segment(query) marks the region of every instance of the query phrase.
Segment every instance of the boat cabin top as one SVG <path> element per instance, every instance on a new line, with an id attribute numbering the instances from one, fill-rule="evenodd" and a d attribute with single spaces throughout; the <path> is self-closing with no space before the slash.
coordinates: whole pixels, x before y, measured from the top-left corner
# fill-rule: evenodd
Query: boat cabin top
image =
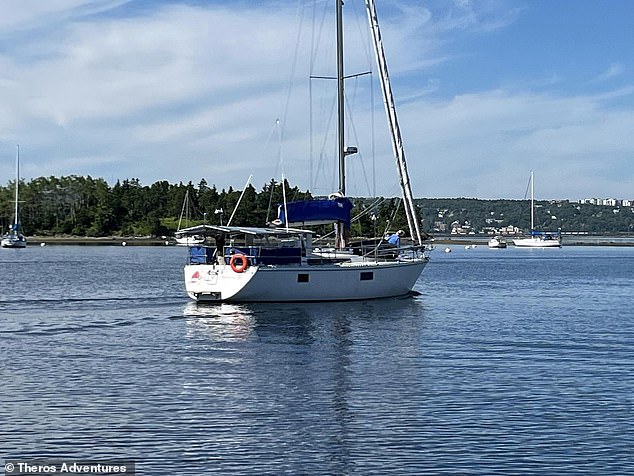
<path id="1" fill-rule="evenodd" d="M 216 246 L 207 246 L 203 245 L 190 247 L 189 260 L 191 264 L 222 262 L 229 263 L 232 256 L 237 253 L 244 254 L 252 264 L 284 264 L 299 263 L 302 257 L 312 254 L 312 238 L 313 232 L 309 230 L 286 228 L 241 227 L 210 225 L 201 225 L 180 230 L 181 236 L 205 236 L 214 240 Z"/>

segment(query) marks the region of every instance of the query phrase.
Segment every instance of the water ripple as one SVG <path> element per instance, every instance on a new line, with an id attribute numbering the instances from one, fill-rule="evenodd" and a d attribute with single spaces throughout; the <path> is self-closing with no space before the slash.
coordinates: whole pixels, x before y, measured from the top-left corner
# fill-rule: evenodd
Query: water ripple
<path id="1" fill-rule="evenodd" d="M 634 357 L 634 320 L 629 293 L 634 281 L 629 250 L 563 249 L 557 254 L 490 253 L 485 248 L 436 256 L 417 285 L 418 295 L 403 299 L 329 304 L 197 305 L 188 301 L 181 287 L 182 256 L 174 250 L 135 250 L 130 264 L 128 250 L 79 250 L 84 256 L 65 271 L 63 263 L 73 251 L 59 251 L 59 261 L 49 257 L 50 267 L 38 268 L 39 300 L 33 290 L 1 294 L 0 363 L 3 379 L 0 395 L 3 453 L 23 457 L 134 458 L 140 475 L 255 474 L 415 474 L 622 475 L 634 473 L 631 450 L 634 446 L 634 378 L 630 368 Z M 117 263 L 116 271 L 100 268 L 101 275 L 78 271 L 77 267 L 98 265 L 106 255 Z M 99 289 L 105 276 L 113 281 Z"/>

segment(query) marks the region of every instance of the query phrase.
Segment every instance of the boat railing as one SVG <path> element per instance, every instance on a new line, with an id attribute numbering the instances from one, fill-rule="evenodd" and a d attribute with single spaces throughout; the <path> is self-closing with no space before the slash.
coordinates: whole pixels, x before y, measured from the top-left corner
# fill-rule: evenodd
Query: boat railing
<path id="1" fill-rule="evenodd" d="M 224 246 L 219 260 L 218 248 L 211 246 L 197 245 L 189 247 L 188 264 L 222 264 L 229 265 L 233 256 L 237 254 L 245 255 L 249 266 L 262 265 L 300 265 L 302 261 L 302 249 L 298 247 L 277 247 L 273 248 L 258 246 Z M 382 261 L 408 261 L 423 258 L 425 248 L 417 245 L 397 247 L 393 245 L 384 244 L 372 247 L 363 247 L 346 252 L 323 249 L 317 250 L 305 261 L 309 264 L 320 264 L 350 261 L 355 255 L 363 260 Z"/>
<path id="2" fill-rule="evenodd" d="M 415 245 L 410 245 L 398 246 L 382 241 L 369 244 L 361 244 L 357 254 L 361 255 L 364 259 L 371 259 L 381 261 L 405 260 L 416 259 L 424 257 L 425 246 Z"/>
<path id="3" fill-rule="evenodd" d="M 417 245 L 413 245 L 409 246 L 404 246 L 399 248 L 399 254 L 396 260 L 403 261 L 410 261 L 415 260 L 426 259 L 427 257 L 425 253 L 429 249 L 425 246 Z"/>
<path id="4" fill-rule="evenodd" d="M 302 252 L 301 247 L 287 247 L 289 246 L 269 248 L 260 246 L 225 246 L 222 250 L 222 258 L 218 260 L 218 248 L 213 246 L 189 246 L 188 264 L 230 264 L 232 257 L 236 254 L 240 254 L 245 256 L 249 265 L 268 265 L 301 264 Z"/>
<path id="5" fill-rule="evenodd" d="M 230 261 L 233 254 L 239 253 L 246 256 L 250 265 L 272 265 L 297 264 L 301 264 L 302 251 L 301 247 L 282 246 L 278 247 L 249 246 L 225 246 L 223 254 L 224 260 L 227 265 Z"/>
<path id="6" fill-rule="evenodd" d="M 531 237 L 544 241 L 561 241 L 561 232 L 557 231 L 540 231 L 532 230 L 530 234 Z"/>

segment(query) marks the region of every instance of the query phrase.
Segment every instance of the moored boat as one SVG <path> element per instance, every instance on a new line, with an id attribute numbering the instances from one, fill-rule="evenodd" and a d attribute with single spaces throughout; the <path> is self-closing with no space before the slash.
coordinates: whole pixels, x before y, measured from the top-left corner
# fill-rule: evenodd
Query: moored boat
<path id="1" fill-rule="evenodd" d="M 16 148 L 16 177 L 14 189 L 15 193 L 14 198 L 14 219 L 7 232 L 2 237 L 0 241 L 0 246 L 4 248 L 25 248 L 27 245 L 26 237 L 22 234 L 19 216 L 19 182 L 20 178 L 19 165 L 19 144 Z"/>
<path id="2" fill-rule="evenodd" d="M 329 250 L 314 249 L 312 245 L 312 231 L 292 228 L 261 228 L 202 225 L 191 229 L 192 233 L 204 234 L 213 238 L 216 243 L 214 247 L 205 246 L 189 247 L 188 263 L 184 270 L 187 293 L 193 299 L 203 302 L 234 301 L 240 302 L 333 301 L 367 299 L 408 295 L 428 261 L 418 246 L 402 247 L 397 258 L 379 251 L 377 247 L 365 250 L 364 254 L 358 255 L 342 250 Z"/>
<path id="3" fill-rule="evenodd" d="M 539 231 L 535 230 L 534 217 L 534 175 L 532 170 L 530 174 L 531 205 L 530 209 L 531 213 L 531 225 L 530 236 L 514 239 L 513 242 L 516 247 L 535 248 L 548 248 L 561 247 L 561 232 L 555 232 Z"/>
<path id="4" fill-rule="evenodd" d="M 541 232 L 533 231 L 531 236 L 513 240 L 515 246 L 518 247 L 547 248 L 561 247 L 561 236 L 557 233 Z"/>
<path id="5" fill-rule="evenodd" d="M 507 243 L 505 238 L 501 236 L 495 236 L 491 238 L 490 238 L 488 242 L 488 247 L 491 248 L 505 248 L 507 247 Z"/>
<path id="6" fill-rule="evenodd" d="M 184 235 L 205 237 L 215 245 L 190 247 L 188 261 L 184 269 L 185 286 L 189 297 L 201 302 L 239 301 L 246 302 L 339 301 L 394 297 L 410 293 L 428 261 L 410 185 L 376 13 L 373 0 L 366 0 L 367 13 L 372 34 L 390 132 L 401 185 L 401 190 L 412 244 L 392 246 L 388 249 L 375 242 L 367 247 L 351 246 L 348 239 L 350 227 L 352 203 L 346 196 L 345 157 L 357 152 L 357 147 L 345 147 L 344 106 L 343 29 L 343 0 L 336 0 L 337 38 L 337 84 L 339 189 L 325 198 L 281 204 L 275 227 L 247 227 L 202 225 L 179 231 Z M 334 223 L 336 232 L 334 248 L 318 249 L 313 246 L 313 232 L 304 228 L 309 225 Z"/>

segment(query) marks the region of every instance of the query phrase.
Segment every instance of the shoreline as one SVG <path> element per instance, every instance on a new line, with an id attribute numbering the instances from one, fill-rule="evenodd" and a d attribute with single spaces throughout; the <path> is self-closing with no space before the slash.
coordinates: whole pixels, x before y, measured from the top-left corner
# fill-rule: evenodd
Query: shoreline
<path id="1" fill-rule="evenodd" d="M 155 238 L 151 237 L 97 237 L 49 236 L 27 236 L 27 243 L 35 245 L 66 245 L 89 246 L 176 246 L 175 240 L 170 237 L 159 237 Z"/>
<path id="2" fill-rule="evenodd" d="M 173 237 L 120 237 L 116 236 L 104 237 L 54 236 L 27 236 L 27 242 L 31 245 L 52 245 L 101 246 L 177 246 Z M 634 236 L 584 235 L 563 235 L 562 246 L 634 246 Z M 490 237 L 485 235 L 465 236 L 453 236 L 437 235 L 431 244 L 453 245 L 465 245 L 474 244 L 486 246 Z M 511 247 L 513 237 L 506 237 Z"/>
<path id="3" fill-rule="evenodd" d="M 608 246 L 629 247 L 634 246 L 634 235 L 630 236 L 592 235 L 562 235 L 562 246 Z M 434 237 L 433 243 L 447 245 L 465 245 L 474 244 L 487 246 L 491 236 L 478 235 L 472 236 L 448 236 L 441 235 Z M 521 234 L 517 236 L 505 236 L 509 247 L 513 247 L 512 242 L 514 238 L 520 238 Z"/>

